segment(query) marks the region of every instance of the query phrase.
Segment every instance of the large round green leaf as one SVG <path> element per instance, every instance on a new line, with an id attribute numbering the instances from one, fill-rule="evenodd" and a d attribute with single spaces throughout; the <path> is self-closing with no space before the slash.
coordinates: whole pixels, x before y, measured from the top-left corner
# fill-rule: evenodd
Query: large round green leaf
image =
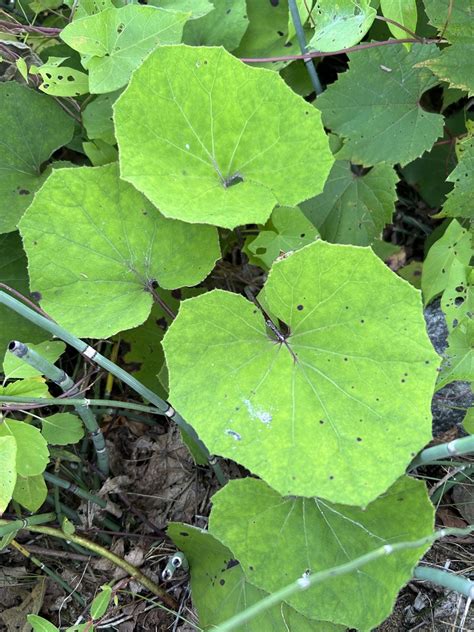
<path id="1" fill-rule="evenodd" d="M 179 549 L 183 551 L 190 565 L 192 598 L 199 615 L 199 624 L 205 629 L 211 629 L 266 597 L 267 593 L 249 583 L 238 561 L 234 559 L 231 551 L 212 535 L 208 532 L 182 523 L 171 523 L 168 528 L 168 534 Z M 245 626 L 245 632 L 287 632 L 292 629 L 296 632 L 331 632 L 343 629 L 330 623 L 310 620 L 297 612 L 286 603 L 280 602 L 263 613 L 252 618 Z"/>
<path id="2" fill-rule="evenodd" d="M 0 107 L 2 126 L 0 146 L 0 233 L 14 231 L 19 219 L 32 200 L 34 192 L 39 188 L 45 178 L 42 168 L 43 164 L 56 149 L 69 142 L 73 135 L 73 121 L 52 98 L 20 85 L 13 81 L 0 83 Z"/>
<path id="3" fill-rule="evenodd" d="M 208 223 L 230 228 L 247 223 L 265 223 L 276 204 L 292 206 L 320 192 L 333 161 L 318 112 L 293 92 L 276 73 L 247 66 L 221 48 L 183 46 L 161 46 L 151 54 L 134 74 L 128 87 L 114 106 L 117 138 L 120 150 L 121 176 L 149 197 L 165 216 L 192 222 Z M 301 164 L 312 164 L 310 178 Z"/>
<path id="4" fill-rule="evenodd" d="M 336 502 L 365 505 L 387 489 L 402 473 L 415 454 L 431 437 L 430 405 L 439 359 L 433 350 L 425 330 L 419 291 L 397 276 L 369 249 L 316 242 L 274 264 L 261 298 L 273 315 L 285 323 L 291 332 L 284 345 L 278 341 L 255 306 L 241 296 L 216 290 L 184 302 L 177 317 L 163 338 L 170 379 L 170 401 L 194 427 L 211 452 L 234 459 L 258 475 L 284 495 L 319 496 Z"/>
<path id="5" fill-rule="evenodd" d="M 434 511 L 423 482 L 403 476 L 387 492 L 364 509 L 331 504 L 317 498 L 283 498 L 263 482 L 250 478 L 231 481 L 214 496 L 209 528 L 211 533 L 229 547 L 240 562 L 248 580 L 264 590 L 273 592 L 289 584 L 305 574 L 325 570 L 351 561 L 371 551 L 395 542 L 416 540 L 432 533 Z M 389 615 L 399 590 L 412 576 L 414 567 L 427 547 L 411 549 L 377 560 L 352 573 L 326 581 L 288 599 L 289 604 L 306 616 L 340 623 L 364 632 L 373 629 Z"/>
<path id="6" fill-rule="evenodd" d="M 197 284 L 207 276 L 219 256 L 217 234 L 214 228 L 166 219 L 133 187 L 119 179 L 117 166 L 113 164 L 96 168 L 82 167 L 54 171 L 40 191 L 20 223 L 23 238 L 29 261 L 31 287 L 42 294 L 42 307 L 63 326 L 81 337 L 107 337 L 119 331 L 137 326 L 147 319 L 152 305 L 151 286 L 154 282 L 167 289 Z"/>

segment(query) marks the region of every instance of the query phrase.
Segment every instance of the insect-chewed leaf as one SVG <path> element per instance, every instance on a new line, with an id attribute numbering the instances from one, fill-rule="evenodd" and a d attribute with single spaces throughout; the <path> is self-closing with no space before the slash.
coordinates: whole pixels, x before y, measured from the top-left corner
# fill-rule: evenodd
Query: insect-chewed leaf
<path id="1" fill-rule="evenodd" d="M 191 47 L 182 45 L 158 47 L 134 74 L 128 87 L 114 106 L 116 131 L 120 151 L 121 175 L 146 195 L 167 216 L 190 222 L 202 222 L 231 228 L 247 223 L 265 223 L 276 204 L 292 206 L 320 192 L 333 161 L 318 112 L 289 89 L 277 73 L 247 66 L 221 48 Z M 314 165 L 310 179 L 301 166 L 302 162 Z"/>
<path id="2" fill-rule="evenodd" d="M 356 53 L 350 55 L 350 71 L 341 75 L 336 83 L 331 85 L 317 100 L 317 107 L 321 110 L 325 125 L 345 139 L 344 145 L 336 157 L 369 166 L 382 162 L 407 164 L 430 148 L 438 137 L 442 135 L 444 119 L 442 115 L 425 111 L 420 101 L 423 93 L 438 83 L 429 69 L 416 67 L 416 63 L 435 58 L 440 53 L 435 45 L 414 44 L 408 53 L 403 47 L 380 47 L 366 50 L 363 55 Z"/>
<path id="3" fill-rule="evenodd" d="M 271 313 L 289 328 L 286 345 L 275 339 L 255 306 L 241 296 L 223 291 L 214 291 L 182 303 L 179 314 L 164 337 L 164 346 L 170 378 L 170 401 L 193 426 L 212 453 L 232 458 L 263 478 L 283 495 L 319 496 L 337 502 L 365 505 L 387 489 L 403 472 L 414 455 L 431 437 L 430 405 L 439 361 L 426 334 L 419 292 L 395 275 L 371 250 L 316 241 L 273 265 L 260 299 Z"/>
<path id="4" fill-rule="evenodd" d="M 234 555 L 240 562 L 247 579 L 253 584 L 269 592 L 274 592 L 308 573 L 314 573 L 346 563 L 383 546 L 398 542 L 416 540 L 430 534 L 433 528 L 433 507 L 427 495 L 425 483 L 404 476 L 384 494 L 364 509 L 331 504 L 316 498 L 283 498 L 263 482 L 250 478 L 231 481 L 214 496 L 209 528 L 211 533 L 232 550 Z M 300 591 L 286 601 L 305 616 L 329 620 L 365 632 L 373 629 L 390 613 L 399 590 L 412 576 L 414 566 L 428 546 L 416 549 L 408 549 L 370 563 L 354 572 L 316 584 L 309 591 Z"/>
<path id="5" fill-rule="evenodd" d="M 25 87 L 13 81 L 0 83 L 0 107 L 2 127 L 2 149 L 0 155 L 0 233 L 14 231 L 18 221 L 22 214 L 32 201 L 34 192 L 40 187 L 46 176 L 42 169 L 43 165 L 54 151 L 71 140 L 74 128 L 73 121 L 52 98 Z"/>
<path id="6" fill-rule="evenodd" d="M 291 40 L 295 37 L 294 29 L 290 29 L 291 17 L 289 13 L 288 0 L 267 0 L 260 2 L 247 2 L 247 10 L 249 21 L 249 26 L 243 37 L 239 47 L 235 52 L 236 56 L 240 58 L 264 58 L 291 55 L 298 51 Z M 289 62 L 266 62 L 266 66 L 275 70 L 286 66 Z"/>
<path id="7" fill-rule="evenodd" d="M 469 137 L 459 143 L 458 148 L 461 149 L 459 161 L 457 165 L 447 178 L 448 181 L 454 183 L 454 189 L 449 193 L 440 215 L 454 217 L 459 216 L 474 219 L 474 211 L 472 202 L 474 195 L 474 184 L 473 180 L 474 166 L 474 137 Z"/>
<path id="8" fill-rule="evenodd" d="M 61 39 L 82 55 L 82 64 L 89 72 L 89 87 L 91 93 L 105 93 L 114 91 L 125 85 L 133 72 L 149 52 L 159 44 L 172 44 L 181 42 L 183 27 L 190 14 L 168 11 L 152 7 L 131 4 L 120 8 L 113 7 L 75 21 L 67 25 L 61 33 Z"/>
<path id="9" fill-rule="evenodd" d="M 199 612 L 199 625 L 206 629 L 211 629 L 254 604 L 267 596 L 265 592 L 250 583 L 245 576 L 241 566 L 229 549 L 208 532 L 182 523 L 170 523 L 167 532 L 179 549 L 184 552 L 190 565 L 193 602 Z M 291 630 L 299 632 L 329 632 L 344 631 L 341 626 L 309 619 L 297 612 L 286 603 L 280 602 L 260 615 L 256 616 L 246 623 L 245 628 L 246 632 L 287 632 Z"/>
<path id="10" fill-rule="evenodd" d="M 261 231 L 252 241 L 248 241 L 244 250 L 252 263 L 263 267 L 270 268 L 274 260 L 281 256 L 285 256 L 289 252 L 297 250 L 317 239 L 319 234 L 316 228 L 304 215 L 299 207 L 276 207 L 273 212 L 265 230 Z"/>
<path id="11" fill-rule="evenodd" d="M 95 168 L 85 167 L 55 170 L 38 194 L 19 224 L 28 258 L 31 286 L 42 294 L 42 306 L 56 320 L 79 336 L 92 337 L 107 337 L 119 331 L 137 326 L 146 320 L 152 305 L 151 294 L 146 291 L 155 281 L 162 287 L 169 289 L 198 284 L 210 271 L 220 255 L 216 228 L 166 219 L 133 187 L 119 179 L 117 164 Z"/>
<path id="12" fill-rule="evenodd" d="M 376 11 L 368 0 L 341 0 L 334 2 L 334 0 L 317 1 L 313 10 L 316 25 L 314 34 L 309 43 L 309 48 L 320 51 L 335 51 L 353 46 L 362 39 L 372 25 L 376 15 Z"/>

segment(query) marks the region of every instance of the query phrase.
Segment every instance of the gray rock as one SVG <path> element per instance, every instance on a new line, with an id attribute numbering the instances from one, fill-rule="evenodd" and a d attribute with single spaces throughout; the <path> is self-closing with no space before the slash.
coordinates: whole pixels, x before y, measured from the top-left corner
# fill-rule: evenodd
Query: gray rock
<path id="1" fill-rule="evenodd" d="M 447 385 L 435 394 L 432 401 L 433 431 L 434 436 L 441 434 L 455 426 L 460 426 L 468 408 L 472 406 L 474 401 L 472 390 L 469 382 L 458 381 Z M 428 333 L 436 352 L 442 356 L 447 346 L 448 330 L 446 324 L 445 317 L 440 307 L 439 301 L 435 301 L 426 307 L 424 314 Z"/>

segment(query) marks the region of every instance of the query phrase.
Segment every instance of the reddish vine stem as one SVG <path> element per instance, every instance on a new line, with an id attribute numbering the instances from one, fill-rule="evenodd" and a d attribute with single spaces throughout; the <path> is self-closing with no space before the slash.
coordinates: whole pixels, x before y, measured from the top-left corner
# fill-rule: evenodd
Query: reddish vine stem
<path id="1" fill-rule="evenodd" d="M 4 20 L 0 20 L 0 29 L 8 32 L 12 34 L 17 34 L 30 33 L 42 35 L 52 37 L 56 37 L 61 33 L 62 29 L 58 28 L 50 27 L 44 27 L 25 25 L 18 23 L 12 23 Z"/>
<path id="2" fill-rule="evenodd" d="M 402 24 L 390 18 L 389 18 L 382 16 L 376 15 L 375 18 L 377 20 L 392 24 L 398 28 L 404 31 L 413 37 L 417 39 L 417 41 L 422 42 L 422 38 L 418 36 L 415 32 L 411 30 Z"/>
<path id="3" fill-rule="evenodd" d="M 401 39 L 391 39 L 383 41 L 368 42 L 344 49 L 330 52 L 312 51 L 304 54 L 296 55 L 280 56 L 261 58 L 239 58 L 246 63 L 264 63 L 284 61 L 303 60 L 309 57 L 325 57 L 346 54 L 380 46 L 393 45 L 397 45 L 407 43 L 416 43 L 425 45 L 435 43 L 446 43 L 445 41 L 438 38 L 431 39 L 427 38 L 418 39 L 412 38 L 403 38 Z"/>

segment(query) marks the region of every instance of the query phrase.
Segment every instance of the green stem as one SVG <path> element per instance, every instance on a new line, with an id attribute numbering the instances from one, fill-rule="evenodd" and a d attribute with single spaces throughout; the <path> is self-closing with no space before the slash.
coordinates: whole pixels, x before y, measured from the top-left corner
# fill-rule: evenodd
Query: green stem
<path id="1" fill-rule="evenodd" d="M 47 535 L 69 541 L 73 542 L 89 550 L 94 552 L 107 559 L 115 565 L 122 569 L 151 592 L 162 599 L 162 600 L 170 609 L 177 610 L 177 604 L 174 598 L 170 595 L 161 587 L 145 575 L 137 568 L 128 562 L 101 546 L 83 537 L 76 534 L 66 534 L 56 528 L 37 526 L 22 526 L 21 524 L 20 528 L 25 528 L 32 532 Z M 13 523 L 6 520 L 0 519 L 0 525 L 9 526 Z"/>
<path id="2" fill-rule="evenodd" d="M 83 403 L 84 399 L 66 398 L 43 398 L 12 396 L 0 396 L 0 403 L 9 403 L 23 405 L 33 405 L 30 407 L 44 407 L 54 405 L 74 406 Z M 156 408 L 143 405 L 124 402 L 119 400 L 97 399 L 86 399 L 86 402 L 93 407 L 107 407 L 113 409 L 120 408 L 153 414 L 154 415 L 163 415 L 162 411 Z M 8 407 L 2 407 L 3 411 L 8 410 Z"/>
<path id="3" fill-rule="evenodd" d="M 427 566 L 418 566 L 414 572 L 414 578 L 416 579 L 430 581 L 430 582 L 446 588 L 460 593 L 472 600 L 474 599 L 474 582 L 463 576 L 443 570 Z"/>
<path id="4" fill-rule="evenodd" d="M 65 480 L 55 475 L 48 472 L 44 472 L 43 475 L 46 481 L 57 487 L 64 489 L 81 498 L 99 506 L 104 509 L 107 507 L 107 502 L 103 499 L 96 496 L 84 489 L 71 482 Z"/>
<path id="5" fill-rule="evenodd" d="M 39 514 L 31 516 L 27 518 L 9 521 L 0 521 L 0 525 L 6 525 L 4 526 L 0 526 L 0 537 L 2 537 L 18 530 L 41 524 L 48 522 L 54 521 L 56 517 L 55 513 L 48 513 L 44 514 Z"/>
<path id="6" fill-rule="evenodd" d="M 443 529 L 418 540 L 391 544 L 387 544 L 373 551 L 344 564 L 327 569 L 307 576 L 305 575 L 288 585 L 271 594 L 243 611 L 232 617 L 222 624 L 215 627 L 213 632 L 226 632 L 238 628 L 251 619 L 265 611 L 269 608 L 286 600 L 294 594 L 308 589 L 317 584 L 329 579 L 347 574 L 356 570 L 373 561 L 403 550 L 420 548 L 448 535 L 454 535 L 465 536 L 474 531 L 474 525 L 465 529 Z"/>
<path id="7" fill-rule="evenodd" d="M 63 392 L 73 396 L 79 394 L 79 389 L 74 383 L 70 376 L 23 343 L 18 341 L 11 341 L 8 348 L 11 353 L 26 363 L 39 371 L 48 379 L 52 381 L 60 387 Z M 95 417 L 89 407 L 87 400 L 82 399 L 81 403 L 75 405 L 74 408 L 82 420 L 92 440 L 96 454 L 98 467 L 107 477 L 109 473 L 109 464 L 106 446 L 104 437 Z"/>
<path id="8" fill-rule="evenodd" d="M 20 544 L 14 540 L 9 544 L 12 546 L 28 559 L 43 572 L 59 585 L 74 599 L 84 608 L 87 604 L 86 600 L 70 585 L 66 582 L 56 573 L 37 558 L 28 550 Z"/>
<path id="9" fill-rule="evenodd" d="M 308 52 L 306 42 L 305 36 L 298 9 L 296 5 L 296 0 L 289 0 L 289 6 L 290 12 L 297 36 L 302 55 L 304 55 Z M 304 62 L 314 89 L 317 95 L 321 94 L 323 90 L 321 83 L 312 59 L 311 57 L 304 57 Z"/>
<path id="10" fill-rule="evenodd" d="M 469 436 L 458 439 L 429 448 L 422 450 L 412 462 L 408 468 L 408 472 L 422 465 L 434 462 L 442 459 L 474 452 L 474 435 L 469 435 Z"/>
<path id="11" fill-rule="evenodd" d="M 196 451 L 212 465 L 218 481 L 224 485 L 227 481 L 218 463 L 214 462 L 209 452 L 192 427 L 165 401 L 129 374 L 102 355 L 86 343 L 65 330 L 55 322 L 46 318 L 3 291 L 0 291 L 0 303 L 24 317 L 56 337 L 61 339 L 101 367 L 112 374 L 138 393 L 146 400 L 152 403 L 166 416 L 173 420 L 187 436 L 190 442 L 195 445 Z"/>

